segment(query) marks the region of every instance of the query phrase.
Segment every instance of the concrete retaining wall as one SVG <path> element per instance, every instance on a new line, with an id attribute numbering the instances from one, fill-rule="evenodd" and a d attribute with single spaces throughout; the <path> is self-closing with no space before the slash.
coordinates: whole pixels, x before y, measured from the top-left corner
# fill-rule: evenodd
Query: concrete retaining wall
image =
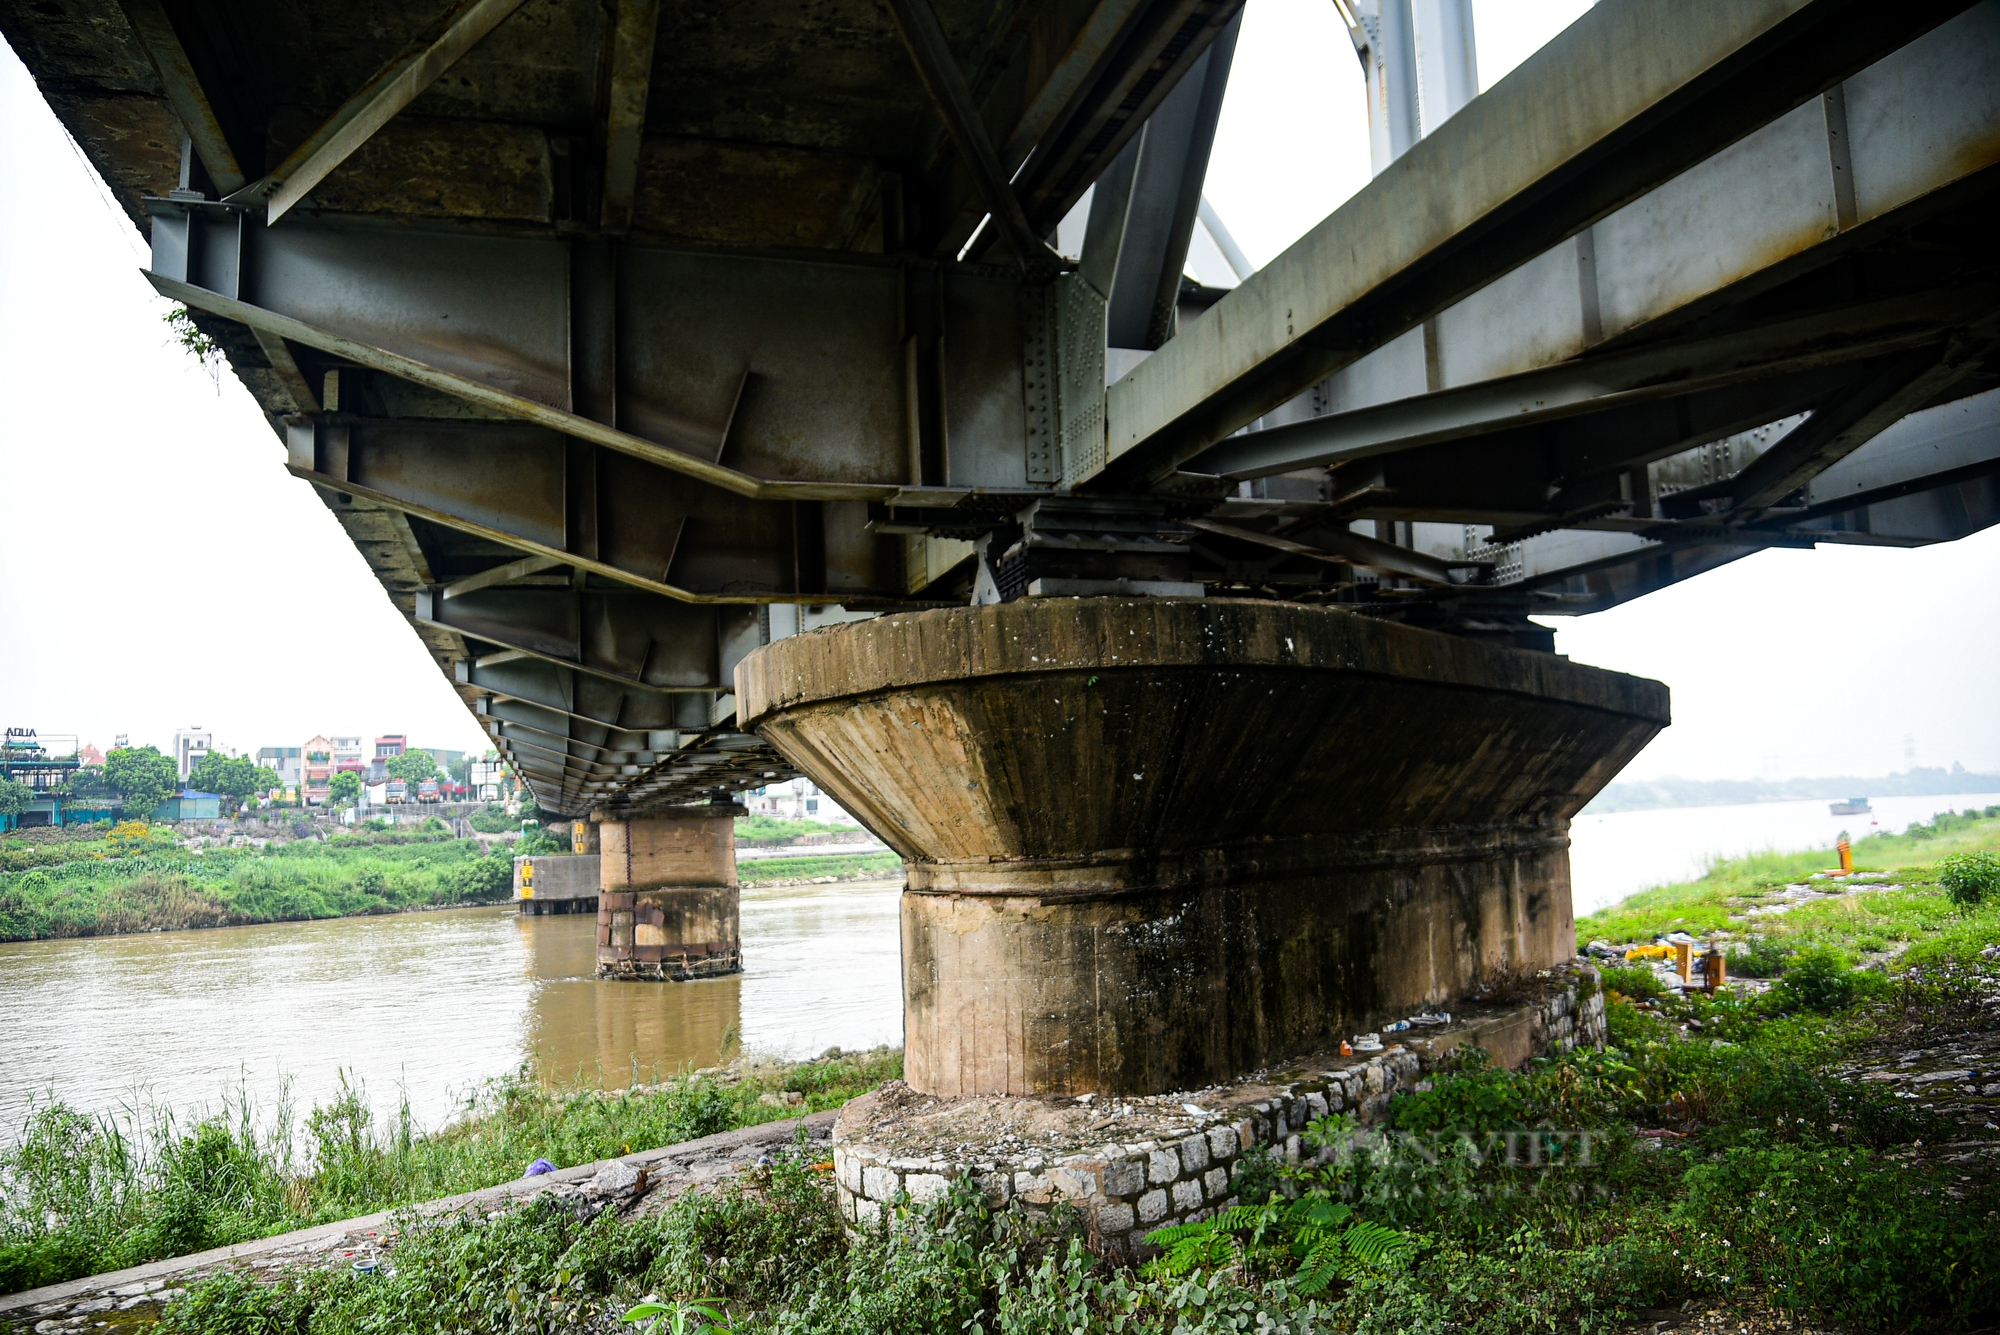
<path id="1" fill-rule="evenodd" d="M 1269 1146 L 1293 1164 L 1309 1153 L 1301 1134 L 1309 1122 L 1332 1113 L 1350 1112 L 1364 1125 L 1382 1116 L 1395 1092 L 1416 1088 L 1448 1054 L 1464 1046 L 1483 1047 L 1499 1065 L 1517 1066 L 1534 1056 L 1581 1045 L 1601 1049 L 1605 1040 L 1604 1001 L 1595 970 L 1579 963 L 1550 970 L 1540 998 L 1455 1019 L 1391 1047 L 1376 1055 L 1313 1059 L 1316 1069 L 1258 1073 L 1238 1085 L 1136 1100 L 934 1099 L 895 1085 L 847 1105 L 836 1125 L 834 1159 L 841 1211 L 852 1224 L 869 1223 L 901 1195 L 916 1202 L 942 1195 L 956 1177 L 970 1177 L 995 1207 L 1012 1202 L 1043 1209 L 1065 1200 L 1080 1213 L 1099 1251 L 1122 1259 L 1142 1250 L 1146 1233 L 1169 1224 L 1202 1220 L 1236 1202 L 1236 1186 L 1250 1152 Z M 1016 1107 L 1033 1118 L 1032 1129 L 965 1153 L 924 1153 L 913 1143 L 938 1134 L 957 1104 L 969 1115 L 959 1120 L 985 1128 L 1007 1126 Z M 1149 1133 L 1136 1138 L 1083 1144 L 1102 1124 L 1107 1107 L 1117 1121 Z"/>

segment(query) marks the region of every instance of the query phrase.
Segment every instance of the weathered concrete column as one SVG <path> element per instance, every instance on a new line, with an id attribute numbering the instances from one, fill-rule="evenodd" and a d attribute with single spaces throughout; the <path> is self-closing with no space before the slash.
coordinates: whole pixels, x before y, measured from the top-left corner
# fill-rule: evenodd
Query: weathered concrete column
<path id="1" fill-rule="evenodd" d="M 745 812 L 732 802 L 700 806 L 671 808 L 641 816 L 598 816 L 601 868 L 598 920 L 597 974 L 607 978 L 688 980 L 741 971 L 739 890 L 734 847 L 734 818 Z"/>
<path id="2" fill-rule="evenodd" d="M 1055 599 L 897 615 L 786 638 L 751 654 L 736 673 L 740 716 L 904 856 L 910 877 L 903 904 L 906 1079 L 932 1094 L 1149 1093 L 1205 1086 L 1570 958 L 1575 950 L 1567 861 L 1567 820 L 1669 720 L 1661 684 L 1320 608 L 1254 601 Z"/>

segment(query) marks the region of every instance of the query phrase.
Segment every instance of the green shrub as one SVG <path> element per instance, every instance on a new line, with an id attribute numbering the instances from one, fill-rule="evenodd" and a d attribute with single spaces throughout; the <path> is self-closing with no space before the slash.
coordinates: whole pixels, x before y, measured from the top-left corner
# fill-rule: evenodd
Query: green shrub
<path id="1" fill-rule="evenodd" d="M 1642 964 L 1621 966 L 1605 966 L 1600 969 L 1603 987 L 1631 998 L 1657 998 L 1665 996 L 1668 990 L 1652 969 Z"/>
<path id="2" fill-rule="evenodd" d="M 1936 863 L 1937 882 L 1953 903 L 1963 909 L 1977 904 L 1989 894 L 2000 893 L 2000 858 L 1989 852 L 1977 851 L 1968 853 L 1948 855 Z"/>
<path id="3" fill-rule="evenodd" d="M 569 854 L 573 848 L 572 840 L 566 836 L 559 836 L 540 825 L 523 835 L 510 849 L 510 856 L 539 856 Z"/>
<path id="4" fill-rule="evenodd" d="M 519 832 L 522 821 L 507 814 L 502 806 L 490 803 L 468 817 L 469 823 L 476 832 L 491 834 Z"/>
<path id="5" fill-rule="evenodd" d="M 1856 970 L 1844 953 L 1834 947 L 1813 947 L 1793 955 L 1777 984 L 1767 995 L 1770 1004 L 1782 1009 L 1805 1010 L 1827 1014 L 1844 1010 L 1858 1001 L 1886 995 L 1889 989 L 1886 979 L 1880 975 Z"/>
<path id="6" fill-rule="evenodd" d="M 1686 1193 L 1673 1209 L 1683 1262 L 1711 1292 L 1763 1285 L 1781 1307 L 1818 1312 L 1871 1327 L 1934 1330 L 1963 1328 L 1994 1312 L 2000 1223 L 1954 1202 L 1947 1177 L 1850 1148 L 1747 1145 L 1690 1168 L 1683 1179 Z"/>
<path id="7" fill-rule="evenodd" d="M 512 858 L 503 854 L 467 859 L 450 868 L 445 874 L 444 879 L 453 899 L 461 901 L 478 901 L 504 898 L 511 893 L 513 874 Z"/>
<path id="8" fill-rule="evenodd" d="M 1770 937 L 1757 936 L 1752 938 L 1740 948 L 1730 951 L 1727 957 L 1727 967 L 1730 975 L 1760 979 L 1774 978 L 1782 973 L 1792 952 Z"/>
<path id="9" fill-rule="evenodd" d="M 1637 1051 L 1648 1043 L 1658 1041 L 1664 1034 L 1662 1017 L 1642 1011 L 1627 998 L 1621 994 L 1607 998 L 1606 1005 L 1607 1037 L 1611 1047 L 1628 1052 Z"/>

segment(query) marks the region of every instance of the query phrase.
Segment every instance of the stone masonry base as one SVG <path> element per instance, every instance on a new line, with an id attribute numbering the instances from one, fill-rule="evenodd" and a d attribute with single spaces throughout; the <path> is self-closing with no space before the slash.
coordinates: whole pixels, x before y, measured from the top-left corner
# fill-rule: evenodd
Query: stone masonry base
<path id="1" fill-rule="evenodd" d="M 1209 1089 L 1146 1097 L 925 1096 L 898 1081 L 845 1106 L 835 1126 L 833 1154 L 841 1212 L 851 1224 L 868 1224 L 900 1197 L 919 1202 L 945 1193 L 953 1179 L 969 1176 L 995 1208 L 1012 1202 L 1036 1211 L 1066 1200 L 1079 1212 L 1100 1253 L 1123 1259 L 1139 1253 L 1146 1233 L 1165 1225 L 1203 1219 L 1231 1203 L 1246 1153 L 1267 1145 L 1294 1163 L 1302 1153 L 1301 1130 L 1314 1118 L 1345 1111 L 1365 1123 L 1380 1117 L 1395 1092 L 1412 1089 L 1450 1053 L 1462 1047 L 1483 1047 L 1497 1064 L 1516 1068 L 1534 1056 L 1581 1046 L 1601 1048 L 1605 1040 L 1604 1002 L 1595 969 L 1580 960 L 1543 971 L 1505 1005 L 1468 1005 L 1446 1025 L 1385 1035 L 1386 1051 L 1350 1056 L 1316 1054 Z"/>

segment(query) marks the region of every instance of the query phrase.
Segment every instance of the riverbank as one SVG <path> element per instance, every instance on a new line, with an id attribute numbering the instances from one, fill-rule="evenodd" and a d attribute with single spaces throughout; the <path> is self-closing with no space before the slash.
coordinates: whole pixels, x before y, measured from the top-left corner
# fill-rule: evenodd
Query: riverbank
<path id="1" fill-rule="evenodd" d="M 399 1117 L 378 1122 L 364 1088 L 344 1084 L 340 1096 L 297 1117 L 291 1108 L 260 1109 L 226 1098 L 218 1112 L 191 1122 L 164 1107 L 130 1109 L 124 1116 L 89 1118 L 57 1102 L 38 1109 L 0 1160 L 0 1292 L 12 1292 L 497 1185 L 543 1160 L 557 1169 L 829 1109 L 901 1075 L 901 1051 L 887 1048 L 791 1063 L 749 1059 L 657 1084 L 614 1090 L 547 1087 L 525 1072 L 487 1084 L 453 1124 L 427 1134 L 414 1124 L 406 1102 Z"/>
<path id="2" fill-rule="evenodd" d="M 454 838 L 443 828 L 322 833 L 276 839 L 233 834 L 184 835 L 168 826 L 129 825 L 88 827 L 0 839 L 0 943 L 260 924 L 502 903 L 510 900 L 516 835 Z M 765 855 L 740 862 L 738 879 L 749 888 L 878 879 L 900 874 L 901 860 L 891 851 L 821 855 L 805 843 L 796 857 L 779 851 L 789 840 L 854 836 L 800 835 L 782 828 L 799 823 L 750 818 L 780 828 L 777 836 L 757 845 Z M 536 841 L 546 852 L 555 845 L 544 836 Z"/>
<path id="3" fill-rule="evenodd" d="M 1853 866 L 1864 875 L 1852 880 L 1818 875 L 1838 865 L 1834 848 L 1719 860 L 1699 879 L 1651 888 L 1577 921 L 1578 944 L 1655 940 L 1675 931 L 1702 938 L 1718 937 L 1743 959 L 1732 967 L 1768 970 L 1776 959 L 1803 952 L 1832 949 L 1856 961 L 1897 956 L 1909 964 L 1975 966 L 1980 951 L 2000 938 L 2000 895 L 1989 896 L 1972 908 L 1957 907 L 1940 891 L 1938 863 L 1949 856 L 1976 853 L 2000 854 L 2000 806 L 1976 812 L 1944 813 L 1899 835 L 1872 835 L 1852 843 Z"/>
<path id="4" fill-rule="evenodd" d="M 892 852 L 828 856 L 804 855 L 793 857 L 774 856 L 738 862 L 739 883 L 746 888 L 772 886 L 799 885 L 897 878 L 902 874 L 901 858 Z"/>
<path id="5" fill-rule="evenodd" d="M 63 839 L 34 841 L 10 837 L 0 847 L 0 916 L 0 941 L 11 942 L 294 921 L 503 902 L 512 894 L 512 843 L 487 847 L 477 839 L 454 839 L 443 831 L 365 833 L 251 842 L 247 837 L 180 839 L 169 828 L 132 825 L 86 827 Z"/>

